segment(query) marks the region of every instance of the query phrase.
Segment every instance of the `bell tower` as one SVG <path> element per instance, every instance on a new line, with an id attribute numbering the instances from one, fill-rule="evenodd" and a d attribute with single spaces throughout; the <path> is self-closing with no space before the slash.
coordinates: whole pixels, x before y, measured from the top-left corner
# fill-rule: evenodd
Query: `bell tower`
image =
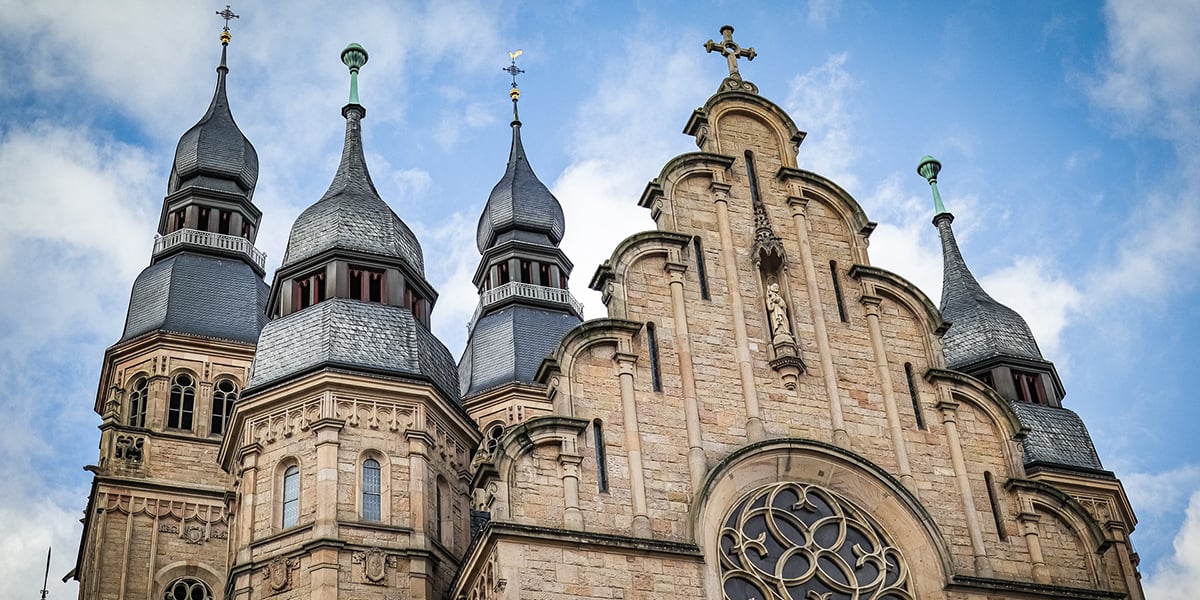
<path id="1" fill-rule="evenodd" d="M 80 583 L 80 596 L 87 599 L 162 598 L 173 600 L 217 598 L 225 582 L 230 528 L 227 499 L 232 480 L 215 461 L 241 391 L 245 387 L 258 336 L 267 319 L 264 310 L 269 290 L 263 280 L 265 256 L 253 245 L 262 214 L 251 202 L 258 174 L 257 152 L 235 124 L 226 95 L 228 46 L 232 38 L 227 25 L 220 35 L 222 47 L 215 91 L 207 112 L 179 140 L 149 264 L 134 281 L 123 336 L 105 353 L 95 407 L 102 419 L 98 462 L 85 468 L 94 474 L 74 576 Z M 220 16 L 236 18 L 227 8 Z"/>

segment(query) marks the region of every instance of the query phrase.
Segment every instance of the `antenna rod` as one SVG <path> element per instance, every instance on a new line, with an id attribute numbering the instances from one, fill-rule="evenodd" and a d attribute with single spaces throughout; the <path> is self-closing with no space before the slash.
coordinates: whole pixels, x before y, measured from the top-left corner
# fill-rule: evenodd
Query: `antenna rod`
<path id="1" fill-rule="evenodd" d="M 50 567 L 50 563 L 52 547 L 48 547 L 45 575 L 44 576 L 43 588 L 40 593 L 41 593 L 41 600 L 46 600 L 48 593 L 48 575 Z"/>

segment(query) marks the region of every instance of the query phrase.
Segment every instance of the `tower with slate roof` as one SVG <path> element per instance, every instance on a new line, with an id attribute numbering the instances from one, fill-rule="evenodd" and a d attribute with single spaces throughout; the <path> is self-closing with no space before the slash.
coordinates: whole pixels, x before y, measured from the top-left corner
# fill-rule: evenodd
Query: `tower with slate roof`
<path id="1" fill-rule="evenodd" d="M 582 322 L 582 307 L 568 289 L 568 279 L 573 266 L 559 246 L 565 231 L 565 219 L 559 202 L 533 171 L 521 142 L 521 123 L 517 109 L 520 93 L 516 86 L 515 76 L 520 71 L 514 66 L 509 67 L 515 78 L 510 96 L 513 102 L 512 141 L 508 162 L 501 180 L 494 186 L 479 220 L 475 240 L 482 257 L 473 279 L 481 300 L 468 326 L 468 342 L 459 363 L 460 386 L 465 407 L 493 445 L 509 426 L 550 411 L 544 385 L 536 378 L 542 363 L 566 333 Z"/>
<path id="2" fill-rule="evenodd" d="M 375 191 L 364 156 L 362 122 L 367 110 L 358 102 L 357 75 L 369 56 L 363 48 L 352 43 L 341 55 L 351 74 L 350 102 L 341 110 L 347 127 L 341 162 L 326 193 L 295 220 L 266 308 L 272 320 L 262 329 L 249 379 L 219 454 L 220 465 L 237 480 L 233 488 L 230 570 L 225 596 L 240 600 L 269 597 L 317 599 L 390 597 L 441 598 L 468 543 L 467 467 L 479 435 L 460 403 L 457 371 L 449 351 L 429 330 L 429 319 L 438 295 L 426 280 L 421 246 L 412 232 Z"/>
<path id="3" fill-rule="evenodd" d="M 233 480 L 215 460 L 223 437 L 228 433 L 233 407 L 246 383 L 259 333 L 266 322 L 267 284 L 263 281 L 265 256 L 253 246 L 263 214 L 251 203 L 259 171 L 256 151 L 235 124 L 226 94 L 228 29 L 221 34 L 222 50 L 215 91 L 207 112 L 178 142 L 149 265 L 134 281 L 123 336 L 105 354 L 95 408 L 102 418 L 99 460 L 86 468 L 94 474 L 84 522 L 84 531 L 73 575 L 80 583 L 80 598 L 164 598 L 168 600 L 215 598 L 225 584 L 231 521 L 227 495 Z"/>

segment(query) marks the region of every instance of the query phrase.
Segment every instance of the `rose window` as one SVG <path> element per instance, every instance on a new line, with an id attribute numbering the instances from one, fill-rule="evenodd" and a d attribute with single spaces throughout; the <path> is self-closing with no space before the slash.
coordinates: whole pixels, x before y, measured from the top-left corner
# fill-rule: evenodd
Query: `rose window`
<path id="1" fill-rule="evenodd" d="M 724 523 L 719 540 L 721 579 L 725 598 L 731 600 L 913 600 L 907 567 L 901 553 L 865 513 L 837 494 L 815 485 L 785 482 L 757 489 L 737 502 Z"/>

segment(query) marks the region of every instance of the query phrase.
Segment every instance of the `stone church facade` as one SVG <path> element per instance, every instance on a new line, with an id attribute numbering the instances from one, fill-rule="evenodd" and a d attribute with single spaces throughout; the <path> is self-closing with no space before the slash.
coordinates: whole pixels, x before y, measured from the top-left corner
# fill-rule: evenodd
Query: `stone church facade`
<path id="1" fill-rule="evenodd" d="M 932 187 L 944 261 L 944 293 L 938 306 L 901 276 L 869 265 L 867 247 L 874 224 L 845 190 L 796 162 L 805 133 L 738 71 L 740 58 L 754 58 L 726 29 L 705 47 L 726 57 L 730 74 L 683 128 L 698 148 L 668 161 L 639 198 L 655 227 L 621 241 L 589 281 L 602 295 L 606 316 L 585 321 L 567 286 L 574 266 L 559 247 L 566 226 L 559 202 L 533 172 L 523 148 L 514 77 L 512 149 L 504 176 L 492 191 L 476 232 L 481 260 L 473 280 L 481 298 L 457 362 L 428 328 L 438 294 L 425 278 L 421 243 L 378 194 L 367 170 L 357 79 L 368 53 L 354 44 L 341 54 L 352 78 L 342 159 L 329 190 L 294 222 L 283 261 L 268 287 L 263 255 L 253 245 L 263 215 L 252 203 L 259 168 L 255 149 L 236 126 L 226 98 L 226 30 L 215 94 L 206 115 L 179 140 L 151 262 L 134 283 L 125 331 L 105 355 L 95 410 L 102 417 L 100 447 L 75 573 L 82 599 L 150 598 L 157 600 L 344 598 L 489 600 L 555 598 L 858 599 L 1143 598 L 1129 536 L 1136 522 L 1118 478 L 1103 468 L 1080 417 L 1062 406 L 1063 385 L 1020 315 L 989 297 L 966 267 L 937 188 L 938 161 L 924 158 L 917 170 Z"/>

